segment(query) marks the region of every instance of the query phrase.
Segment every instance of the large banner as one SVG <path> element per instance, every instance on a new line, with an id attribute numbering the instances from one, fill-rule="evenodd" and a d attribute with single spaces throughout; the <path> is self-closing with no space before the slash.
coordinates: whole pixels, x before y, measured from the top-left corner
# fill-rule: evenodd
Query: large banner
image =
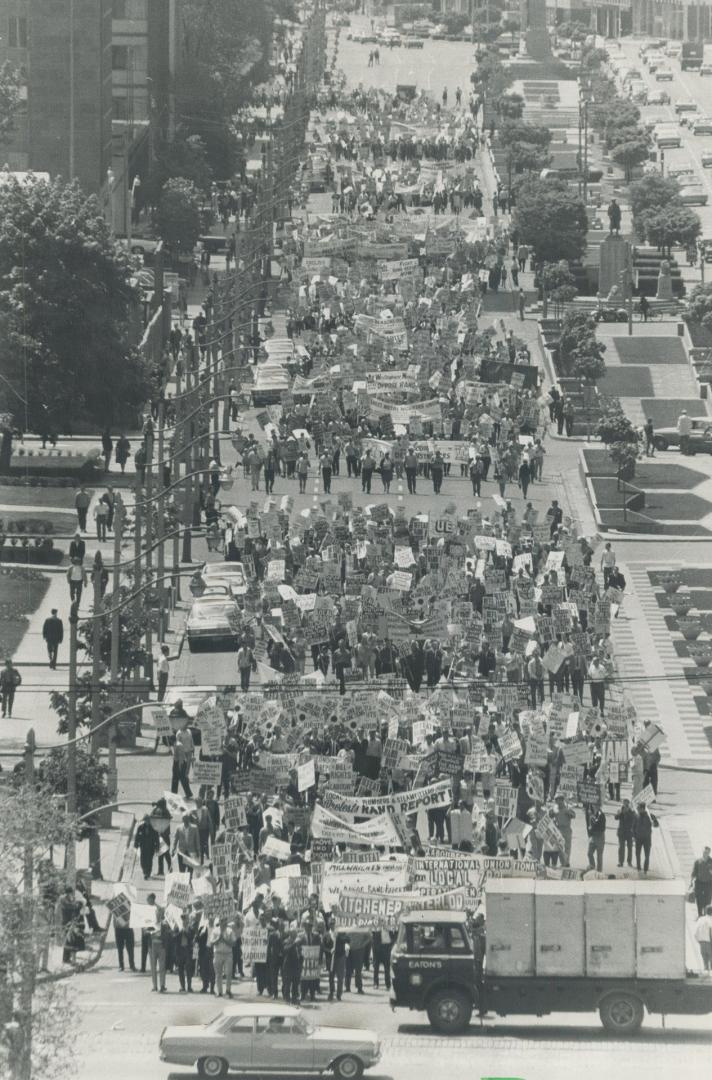
<path id="1" fill-rule="evenodd" d="M 382 815 L 388 813 L 410 814 L 418 811 L 420 807 L 432 808 L 450 805 L 452 801 L 452 780 L 445 780 L 414 790 L 383 796 L 368 797 L 346 796 L 330 790 L 324 791 L 323 806 L 337 813 L 345 813 L 363 817 Z"/>
<path id="2" fill-rule="evenodd" d="M 401 846 L 402 839 L 389 814 L 385 812 L 359 825 L 352 825 L 317 804 L 312 815 L 311 832 L 313 837 L 328 839 L 335 843 L 347 843 L 365 845 L 378 845 Z"/>

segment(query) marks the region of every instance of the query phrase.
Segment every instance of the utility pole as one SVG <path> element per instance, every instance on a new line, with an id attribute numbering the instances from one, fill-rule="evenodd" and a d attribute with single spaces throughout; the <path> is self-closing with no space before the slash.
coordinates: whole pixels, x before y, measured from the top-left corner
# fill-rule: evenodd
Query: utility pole
<path id="1" fill-rule="evenodd" d="M 147 431 L 145 439 L 146 453 L 146 507 L 145 524 L 146 546 L 146 579 L 149 584 L 152 579 L 152 537 L 153 533 L 152 524 L 153 507 L 152 503 L 153 479 L 153 452 L 154 444 L 153 433 L 152 429 Z M 151 685 L 153 684 L 153 649 L 150 596 L 148 596 L 148 615 L 146 627 L 146 654 L 145 675 Z M 139 603 L 143 602 L 139 598 Z"/>
<path id="2" fill-rule="evenodd" d="M 74 601 L 71 606 L 69 618 L 69 676 L 67 721 L 68 731 L 67 760 L 67 812 L 70 817 L 77 815 L 77 755 L 76 732 L 77 676 L 77 650 L 78 602 Z M 69 882 L 73 886 L 76 876 L 76 839 L 72 836 L 67 845 L 66 854 L 66 869 Z"/>
<path id="3" fill-rule="evenodd" d="M 33 1006 L 36 978 L 34 899 L 34 842 L 36 838 L 30 835 L 25 838 L 23 849 L 23 872 L 22 927 L 20 931 L 20 986 L 18 998 L 19 1005 L 18 1014 L 19 1033 L 16 1077 L 20 1080 L 30 1080 L 32 1073 Z M 35 738 L 34 728 L 27 731 L 24 749 L 24 776 L 27 794 L 30 798 L 34 788 L 34 768 Z"/>
<path id="4" fill-rule="evenodd" d="M 159 485 L 158 510 L 158 520 L 157 524 L 159 541 L 157 563 L 160 595 L 164 592 L 165 556 L 163 536 L 164 530 L 165 496 L 164 471 L 164 419 L 165 415 L 164 402 L 162 397 L 159 402 L 158 431 L 158 466 L 159 474 L 157 478 Z M 165 637 L 164 605 L 161 601 L 159 605 L 159 615 L 158 636 L 159 642 L 163 642 Z"/>
<path id="5" fill-rule="evenodd" d="M 112 578 L 113 611 L 112 616 L 110 670 L 110 684 L 114 694 L 118 689 L 120 654 L 120 617 L 119 602 L 121 545 L 125 516 L 125 510 L 119 494 L 117 494 L 114 515 L 114 544 Z M 107 733 L 108 751 L 108 780 L 109 800 L 113 801 L 116 797 L 116 725 L 112 722 Z M 111 707 L 114 712 L 114 697 L 112 692 Z M 136 514 L 140 511 L 137 505 Z"/>

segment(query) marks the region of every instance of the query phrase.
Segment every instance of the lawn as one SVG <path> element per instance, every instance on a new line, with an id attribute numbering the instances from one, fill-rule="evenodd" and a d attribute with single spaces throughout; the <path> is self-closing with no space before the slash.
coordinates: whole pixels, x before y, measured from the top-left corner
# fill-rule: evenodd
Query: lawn
<path id="1" fill-rule="evenodd" d="M 687 358 L 683 343 L 680 338 L 675 336 L 665 337 L 644 337 L 618 337 L 613 339 L 614 347 L 622 364 L 661 365 L 687 365 Z"/>
<path id="2" fill-rule="evenodd" d="M 648 367 L 639 367 L 632 370 L 629 368 L 608 366 L 604 376 L 598 383 L 599 392 L 610 396 L 638 398 L 654 395 L 654 388 L 650 371 Z"/>
<path id="3" fill-rule="evenodd" d="M 39 510 L 45 508 L 73 511 L 74 505 L 75 489 L 71 487 L 60 488 L 25 485 L 0 485 L 0 506 L 34 506 Z"/>
<path id="4" fill-rule="evenodd" d="M 700 496 L 691 493 L 673 494 L 667 492 L 647 491 L 646 496 L 645 514 L 651 517 L 665 521 L 699 521 L 712 511 L 712 505 Z"/>
<path id="5" fill-rule="evenodd" d="M 676 568 L 669 570 L 648 570 L 648 577 L 652 586 L 656 588 L 662 588 L 664 580 L 672 573 L 678 575 L 683 585 L 690 589 L 697 588 L 701 589 L 712 588 L 712 567 L 687 567 L 685 568 Z"/>
<path id="6" fill-rule="evenodd" d="M 49 587 L 49 579 L 39 572 L 22 568 L 12 569 L 0 568 L 0 658 L 4 659 L 11 658 L 18 648 L 29 625 L 28 616 L 32 615 L 40 605 Z"/>
<path id="7" fill-rule="evenodd" d="M 705 474 L 689 467 L 666 461 L 664 453 L 651 458 L 646 458 L 636 463 L 635 475 L 632 481 L 633 486 L 648 490 L 664 488 L 678 490 L 690 490 L 708 478 Z M 599 448 L 587 448 L 582 451 L 586 472 L 593 477 L 616 477 L 616 467 L 609 457 L 607 450 Z"/>

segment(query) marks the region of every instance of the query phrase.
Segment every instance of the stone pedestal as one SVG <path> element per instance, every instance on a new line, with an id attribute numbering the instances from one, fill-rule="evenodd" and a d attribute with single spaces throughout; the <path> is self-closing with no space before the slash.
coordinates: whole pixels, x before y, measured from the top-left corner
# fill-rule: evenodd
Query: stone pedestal
<path id="1" fill-rule="evenodd" d="M 660 264 L 657 286 L 656 298 L 662 300 L 669 300 L 673 298 L 670 264 L 667 260 L 663 260 Z"/>
<path id="2" fill-rule="evenodd" d="M 546 21 L 546 0 L 521 0 L 520 7 L 520 17 L 522 38 L 525 46 L 525 54 L 533 60 L 545 60 L 551 57 L 551 43 Z"/>
<path id="3" fill-rule="evenodd" d="M 599 293 L 605 298 L 614 286 L 619 286 L 621 281 L 621 274 L 629 267 L 630 249 L 629 241 L 617 236 L 608 236 L 600 245 Z"/>

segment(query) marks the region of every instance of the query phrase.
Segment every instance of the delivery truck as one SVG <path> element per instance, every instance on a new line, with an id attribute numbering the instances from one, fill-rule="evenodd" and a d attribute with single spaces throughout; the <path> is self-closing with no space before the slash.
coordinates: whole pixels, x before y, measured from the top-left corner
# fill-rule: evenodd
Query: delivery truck
<path id="1" fill-rule="evenodd" d="M 704 54 L 704 44 L 701 42 L 695 42 L 691 41 L 682 43 L 682 50 L 680 56 L 681 70 L 694 69 L 699 69 L 702 65 Z"/>
<path id="2" fill-rule="evenodd" d="M 485 889 L 486 918 L 484 951 L 475 952 L 476 930 L 465 912 L 424 910 L 402 913 L 391 958 L 391 1007 L 426 1011 L 433 1029 L 444 1035 L 458 1035 L 467 1028 L 474 1010 L 501 1016 L 597 1012 L 605 1029 L 613 1035 L 630 1036 L 641 1027 L 646 1011 L 669 1017 L 712 1013 L 712 978 L 686 970 L 685 888 L 682 882 L 613 880 L 563 881 L 505 878 L 488 880 Z"/>

